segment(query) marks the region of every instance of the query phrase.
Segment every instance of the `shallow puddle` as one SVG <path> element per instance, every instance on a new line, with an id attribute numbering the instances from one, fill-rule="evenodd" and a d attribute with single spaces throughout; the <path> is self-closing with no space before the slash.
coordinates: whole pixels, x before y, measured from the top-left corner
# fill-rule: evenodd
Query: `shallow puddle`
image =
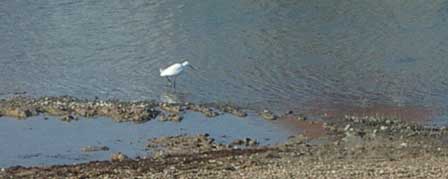
<path id="1" fill-rule="evenodd" d="M 117 123 L 107 118 L 86 119 L 82 119 L 68 123 L 50 117 L 48 120 L 44 120 L 44 116 L 33 117 L 25 120 L 20 120 L 4 117 L 0 118 L 0 142 L 1 146 L 0 155 L 0 167 L 6 167 L 19 165 L 26 166 L 64 164 L 81 163 L 96 160 L 108 160 L 113 153 L 121 152 L 131 157 L 141 156 L 141 157 L 150 155 L 150 151 L 146 150 L 147 139 L 163 136 L 170 136 L 184 134 L 196 134 L 207 133 L 219 143 L 229 143 L 236 139 L 240 139 L 248 137 L 257 140 L 262 145 L 267 145 L 281 142 L 286 140 L 293 132 L 285 129 L 281 126 L 259 118 L 254 114 L 249 113 L 248 117 L 241 118 L 226 114 L 213 118 L 206 118 L 202 114 L 194 112 L 189 112 L 184 115 L 182 122 L 162 122 L 158 120 L 154 120 L 139 124 L 127 122 L 123 123 Z M 109 151 L 82 152 L 81 149 L 87 146 L 107 146 Z"/>

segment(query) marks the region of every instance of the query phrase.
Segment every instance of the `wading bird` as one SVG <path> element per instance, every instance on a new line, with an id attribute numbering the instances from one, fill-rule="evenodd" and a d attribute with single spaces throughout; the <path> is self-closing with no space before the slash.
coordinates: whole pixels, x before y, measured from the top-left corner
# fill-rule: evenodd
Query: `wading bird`
<path id="1" fill-rule="evenodd" d="M 181 63 L 176 63 L 169 66 L 164 69 L 161 68 L 160 71 L 160 76 L 162 77 L 166 77 L 168 81 L 173 88 L 176 88 L 176 80 L 177 76 L 181 74 L 187 66 L 193 69 L 193 70 L 197 70 L 187 61 L 185 61 Z M 174 79 L 170 79 L 171 76 Z"/>

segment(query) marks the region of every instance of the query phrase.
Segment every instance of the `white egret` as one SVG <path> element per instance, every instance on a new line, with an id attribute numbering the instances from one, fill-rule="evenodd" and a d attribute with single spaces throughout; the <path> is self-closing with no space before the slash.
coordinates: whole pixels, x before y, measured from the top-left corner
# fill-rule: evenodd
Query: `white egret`
<path id="1" fill-rule="evenodd" d="M 197 70 L 187 61 L 185 61 L 181 63 L 176 63 L 169 66 L 164 69 L 161 68 L 160 71 L 160 76 L 162 77 L 166 77 L 168 81 L 172 86 L 174 89 L 176 86 L 176 80 L 177 76 L 181 74 L 187 66 L 193 69 L 193 70 Z M 170 78 L 170 77 L 173 77 L 172 82 Z"/>

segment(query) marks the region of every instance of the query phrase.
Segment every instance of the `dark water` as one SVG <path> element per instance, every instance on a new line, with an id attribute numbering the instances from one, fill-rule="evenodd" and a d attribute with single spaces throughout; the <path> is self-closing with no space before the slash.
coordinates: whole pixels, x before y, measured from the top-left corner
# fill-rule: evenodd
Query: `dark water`
<path id="1" fill-rule="evenodd" d="M 130 99 L 158 99 L 167 89 L 165 80 L 159 77 L 159 68 L 185 58 L 200 69 L 198 73 L 188 72 L 178 79 L 178 89 L 190 101 L 211 102 L 230 102 L 253 107 L 273 106 L 279 110 L 290 108 L 307 109 L 312 104 L 348 104 L 356 106 L 368 106 L 374 104 L 385 104 L 393 106 L 416 106 L 446 108 L 448 104 L 447 90 L 448 46 L 448 2 L 444 0 L 379 0 L 375 1 L 291 0 L 247 0 L 213 1 L 137 0 L 133 1 L 105 0 L 90 1 L 86 0 L 8 0 L 0 2 L 0 93 L 26 92 L 32 96 L 51 95 L 69 95 L 81 97 L 92 97 Z"/>

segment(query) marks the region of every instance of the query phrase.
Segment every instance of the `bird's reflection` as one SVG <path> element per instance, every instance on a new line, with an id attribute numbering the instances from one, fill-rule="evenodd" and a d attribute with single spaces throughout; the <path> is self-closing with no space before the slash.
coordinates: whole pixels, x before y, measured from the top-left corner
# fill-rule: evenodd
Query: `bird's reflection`
<path id="1" fill-rule="evenodd" d="M 161 93 L 160 97 L 160 101 L 166 103 L 182 103 L 186 102 L 186 100 L 187 94 L 185 93 L 173 91 L 165 91 Z"/>

